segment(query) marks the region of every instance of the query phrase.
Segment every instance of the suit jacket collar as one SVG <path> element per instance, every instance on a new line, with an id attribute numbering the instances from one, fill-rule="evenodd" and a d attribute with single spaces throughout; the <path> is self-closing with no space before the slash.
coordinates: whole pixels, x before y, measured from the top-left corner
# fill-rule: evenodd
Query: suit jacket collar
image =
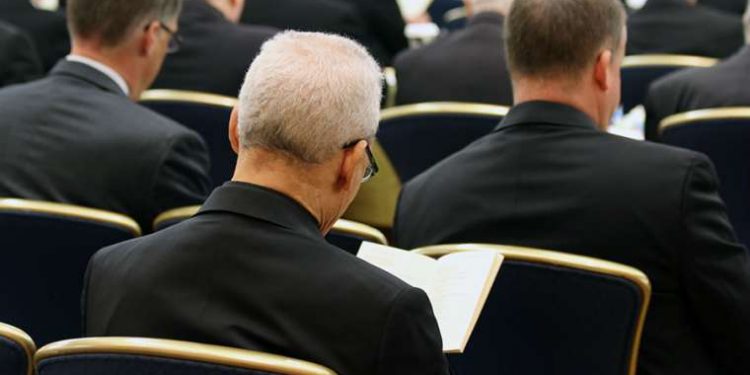
<path id="1" fill-rule="evenodd" d="M 103 73 L 91 67 L 81 63 L 72 61 L 60 60 L 50 73 L 53 76 L 69 76 L 89 83 L 96 86 L 101 89 L 124 97 L 128 97 L 122 90 L 113 80 Z"/>
<path id="2" fill-rule="evenodd" d="M 469 19 L 468 23 L 468 27 L 480 24 L 492 24 L 502 28 L 504 23 L 504 16 L 500 13 L 489 11 L 484 11 L 476 14 Z"/>
<path id="3" fill-rule="evenodd" d="M 531 101 L 522 103 L 513 107 L 494 131 L 499 131 L 514 126 L 524 124 L 537 124 L 569 126 L 595 130 L 598 128 L 595 123 L 589 116 L 575 108 L 564 104 L 544 101 Z"/>
<path id="4" fill-rule="evenodd" d="M 237 214 L 254 218 L 273 223 L 286 228 L 322 238 L 318 223 L 311 213 L 295 200 L 276 191 L 257 185 L 239 182 L 228 182 L 214 190 L 200 209 L 198 215 L 219 212 L 225 212 Z"/>

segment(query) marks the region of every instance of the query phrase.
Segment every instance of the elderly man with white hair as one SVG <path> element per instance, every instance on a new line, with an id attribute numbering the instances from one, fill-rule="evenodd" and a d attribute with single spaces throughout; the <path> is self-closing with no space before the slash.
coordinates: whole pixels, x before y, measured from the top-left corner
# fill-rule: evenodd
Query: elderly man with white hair
<path id="1" fill-rule="evenodd" d="M 448 374 L 447 362 L 442 352 L 441 337 L 428 299 L 425 293 L 327 243 L 323 237 L 347 208 L 362 182 L 378 170 L 368 148 L 377 130 L 381 85 L 380 69 L 364 48 L 347 38 L 317 33 L 285 32 L 266 43 L 249 70 L 229 126 L 231 143 L 239 155 L 234 179 L 213 192 L 196 217 L 158 233 L 101 250 L 92 259 L 87 273 L 85 296 L 85 333 L 90 336 L 140 336 L 177 339 L 239 347 L 294 357 L 326 365 L 339 374 Z"/>
<path id="2" fill-rule="evenodd" d="M 406 104 L 433 101 L 446 101 L 479 102 L 500 105 L 511 105 L 513 101 L 510 77 L 506 67 L 505 52 L 503 45 L 503 26 L 512 0 L 464 0 L 466 10 L 470 17 L 466 28 L 445 35 L 428 45 L 401 53 L 394 61 L 399 87 L 396 100 L 397 104 Z"/>

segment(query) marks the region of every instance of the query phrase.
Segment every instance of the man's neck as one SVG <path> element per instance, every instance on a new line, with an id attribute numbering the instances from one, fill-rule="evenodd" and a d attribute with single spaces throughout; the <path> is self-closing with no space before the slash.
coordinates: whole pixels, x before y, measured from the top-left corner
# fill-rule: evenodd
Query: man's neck
<path id="1" fill-rule="evenodd" d="M 536 101 L 545 101 L 563 104 L 573 107 L 589 116 L 599 127 L 603 126 L 601 116 L 597 110 L 597 104 L 595 99 L 585 91 L 575 87 L 572 83 L 539 80 L 535 81 L 518 81 L 514 82 L 514 105 L 518 105 L 525 102 Z"/>
<path id="2" fill-rule="evenodd" d="M 71 55 L 78 56 L 95 61 L 100 64 L 104 65 L 113 71 L 124 80 L 128 88 L 127 93 L 130 98 L 136 101 L 140 95 L 140 91 L 134 83 L 132 66 L 128 68 L 128 64 L 124 63 L 124 60 L 115 56 L 111 56 L 110 54 L 100 52 L 95 49 L 91 48 L 80 47 L 74 43 L 73 47 L 71 51 Z"/>

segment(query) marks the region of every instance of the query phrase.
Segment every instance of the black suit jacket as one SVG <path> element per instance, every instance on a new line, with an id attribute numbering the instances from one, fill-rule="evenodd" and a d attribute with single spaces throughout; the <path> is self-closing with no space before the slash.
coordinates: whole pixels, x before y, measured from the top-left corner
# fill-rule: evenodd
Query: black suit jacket
<path id="1" fill-rule="evenodd" d="M 40 55 L 45 72 L 51 70 L 59 60 L 68 54 L 70 50 L 70 42 L 64 13 L 39 10 L 33 7 L 28 0 L 0 0 L 0 19 L 16 26 L 30 35 Z"/>
<path id="2" fill-rule="evenodd" d="M 677 113 L 700 109 L 735 106 L 750 106 L 750 52 L 750 46 L 746 46 L 733 56 L 726 60 L 710 68 L 701 68 L 682 70 L 669 75 L 652 83 L 645 100 L 645 107 L 647 115 L 646 128 L 646 138 L 654 140 L 658 138 L 658 125 L 664 118 Z"/>
<path id="3" fill-rule="evenodd" d="M 382 65 L 388 65 L 393 55 L 407 44 L 403 31 L 403 20 L 399 13 L 397 19 L 393 19 L 393 9 L 390 3 L 394 0 L 329 0 L 252 0 L 246 2 L 242 17 L 242 22 L 247 24 L 266 25 L 281 29 L 291 29 L 305 31 L 327 32 L 342 35 L 356 40 L 363 44 Z M 399 21 L 401 37 L 393 35 Z"/>
<path id="4" fill-rule="evenodd" d="M 732 55 L 744 44 L 744 34 L 741 17 L 698 5 L 694 6 L 687 5 L 686 0 L 649 0 L 643 8 L 631 15 L 628 19 L 628 31 L 627 54 L 631 55 L 636 54 L 662 53 L 695 55 L 722 58 Z"/>
<path id="5" fill-rule="evenodd" d="M 269 27 L 238 25 L 231 22 L 204 0 L 186 0 L 184 4 L 182 13 L 179 20 L 179 32 L 183 42 L 179 51 L 167 56 L 161 71 L 152 87 L 208 92 L 237 98 L 249 66 L 260 51 L 261 45 L 278 31 Z"/>
<path id="6" fill-rule="evenodd" d="M 121 335 L 179 339 L 237 347 L 290 356 L 322 364 L 343 375 L 447 374 L 447 366 L 437 325 L 425 293 L 327 243 L 320 232 L 316 219 L 297 202 L 286 196 L 256 185 L 230 182 L 214 191 L 195 218 L 149 236 L 103 249 L 92 258 L 87 273 L 85 299 L 85 331 L 88 336 Z"/>
<path id="7" fill-rule="evenodd" d="M 653 286 L 652 300 L 646 323 L 639 360 L 639 375 L 716 374 L 750 374 L 750 263 L 746 250 L 737 243 L 718 192 L 714 170 L 706 156 L 694 152 L 648 142 L 631 140 L 599 131 L 588 116 L 568 106 L 545 102 L 527 102 L 514 107 L 495 132 L 481 139 L 409 182 L 403 190 L 397 211 L 395 230 L 397 244 L 403 248 L 445 243 L 498 243 L 556 250 L 601 258 L 634 266 L 647 274 Z"/>
<path id="8" fill-rule="evenodd" d="M 26 82 L 40 77 L 44 74 L 40 59 L 31 39 L 25 33 L 11 25 L 0 21 L 0 87 L 18 83 Z"/>
<path id="9" fill-rule="evenodd" d="M 200 203 L 209 190 L 207 149 L 197 134 L 170 120 L 133 103 L 111 79 L 93 68 L 79 63 L 62 60 L 48 77 L 28 84 L 11 86 L 0 92 L 0 195 L 75 204 L 110 210 L 134 217 L 145 231 L 150 229 L 155 215 L 170 208 Z"/>
<path id="10" fill-rule="evenodd" d="M 702 5 L 714 8 L 720 10 L 738 15 L 743 15 L 746 9 L 747 5 L 747 0 L 699 0 L 699 3 Z"/>
<path id="11" fill-rule="evenodd" d="M 425 46 L 399 54 L 394 63 L 397 73 L 398 85 L 397 104 L 406 104 L 433 101 L 450 101 L 477 102 L 511 106 L 513 101 L 511 81 L 506 66 L 503 38 L 503 26 L 504 18 L 501 14 L 492 12 L 483 12 L 471 18 L 466 28 L 448 34 Z"/>

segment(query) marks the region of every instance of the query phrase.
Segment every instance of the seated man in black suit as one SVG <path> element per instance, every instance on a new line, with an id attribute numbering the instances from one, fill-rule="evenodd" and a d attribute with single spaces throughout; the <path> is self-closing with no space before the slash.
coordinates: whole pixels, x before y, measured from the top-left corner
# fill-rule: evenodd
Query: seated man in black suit
<path id="1" fill-rule="evenodd" d="M 441 336 L 425 293 L 327 243 L 324 237 L 353 199 L 362 181 L 376 172 L 369 148 L 377 130 L 382 82 L 379 67 L 362 46 L 340 36 L 286 31 L 265 44 L 250 68 L 229 127 L 229 138 L 239 158 L 233 180 L 214 191 L 195 218 L 143 238 L 103 249 L 93 257 L 87 273 L 85 295 L 85 334 L 91 336 L 139 336 L 177 339 L 239 347 L 290 356 L 326 365 L 341 375 L 447 374 L 447 362 L 441 351 Z"/>
<path id="2" fill-rule="evenodd" d="M 626 39 L 624 10 L 618 0 L 515 0 L 507 20 L 506 48 L 516 104 L 495 131 L 407 183 L 403 190 L 397 211 L 395 230 L 396 242 L 402 249 L 444 243 L 494 243 L 557 250 L 620 262 L 643 270 L 651 280 L 653 293 L 640 351 L 638 373 L 644 375 L 726 374 L 750 374 L 750 262 L 747 250 L 738 244 L 718 191 L 714 168 L 706 156 L 682 149 L 619 137 L 604 131 L 620 99 L 620 69 Z"/>
<path id="3" fill-rule="evenodd" d="M 660 53 L 693 55 L 723 58 L 735 53 L 743 44 L 743 36 L 740 16 L 723 12 L 697 4 L 695 0 L 649 0 L 645 6 L 631 15 L 628 20 L 628 27 L 629 33 L 627 51 L 627 55 L 642 54 L 656 54 Z"/>
<path id="4" fill-rule="evenodd" d="M 164 210 L 202 202 L 209 191 L 207 148 L 199 135 L 134 103 L 155 77 L 172 40 L 181 4 L 180 0 L 69 0 L 68 7 L 73 45 L 71 54 L 57 65 L 48 77 L 37 81 L 0 90 L 0 195 L 81 205 L 114 211 L 134 217 L 145 231 L 150 229 L 155 216 Z"/>
<path id="5" fill-rule="evenodd" d="M 464 29 L 450 33 L 421 48 L 406 51 L 397 56 L 394 63 L 398 80 L 397 104 L 405 104 L 434 101 L 478 102 L 499 105 L 512 105 L 512 88 L 505 61 L 505 51 L 503 47 L 503 23 L 512 0 L 465 0 L 467 9 L 474 14 Z"/>
<path id="6" fill-rule="evenodd" d="M 706 6 L 710 7 L 727 12 L 739 15 L 743 14 L 746 6 L 746 0 L 699 0 L 700 4 Z"/>
<path id="7" fill-rule="evenodd" d="M 663 119 L 673 114 L 700 109 L 736 106 L 750 106 L 750 63 L 750 46 L 746 45 L 734 55 L 712 67 L 681 70 L 660 79 L 652 83 L 645 100 L 645 107 L 647 115 L 645 130 L 647 139 L 658 140 L 658 126 Z M 748 7 L 744 21 L 746 39 L 750 42 L 750 7 Z"/>
<path id="8" fill-rule="evenodd" d="M 244 6 L 244 0 L 185 0 L 183 9 L 179 22 L 181 41 L 180 50 L 167 57 L 160 73 L 153 85 L 154 88 L 178 89 L 213 93 L 233 97 L 238 95 L 248 65 L 259 52 L 261 45 L 278 31 L 269 27 L 238 25 L 240 15 Z"/>
<path id="9" fill-rule="evenodd" d="M 32 40 L 22 31 L 10 24 L 0 21 L 0 87 L 18 83 L 26 82 L 44 76 L 42 64 Z"/>
<path id="10" fill-rule="evenodd" d="M 41 59 L 45 72 L 51 70 L 57 62 L 70 51 L 70 40 L 66 25 L 66 20 L 63 13 L 37 9 L 32 6 L 30 0 L 0 0 L 0 19 L 9 23 L 28 33 L 34 42 Z"/>
<path id="11" fill-rule="evenodd" d="M 242 23 L 254 25 L 265 25 L 281 29 L 290 29 L 304 31 L 328 32 L 346 36 L 355 39 L 364 45 L 382 66 L 389 65 L 393 55 L 408 45 L 404 32 L 404 22 L 399 12 L 393 13 L 395 5 L 394 0 L 364 0 L 360 1 L 348 0 L 248 0 L 241 18 Z M 381 7 L 386 12 L 378 11 Z"/>

